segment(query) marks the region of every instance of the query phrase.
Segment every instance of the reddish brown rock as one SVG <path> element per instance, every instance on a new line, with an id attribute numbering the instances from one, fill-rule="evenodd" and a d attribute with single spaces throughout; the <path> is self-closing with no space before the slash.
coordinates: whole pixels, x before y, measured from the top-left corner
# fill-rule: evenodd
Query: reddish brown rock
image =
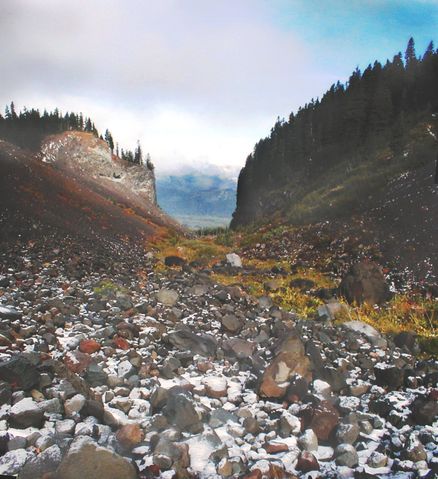
<path id="1" fill-rule="evenodd" d="M 320 468 L 317 458 L 311 453 L 307 451 L 302 451 L 299 457 L 297 462 L 296 469 L 303 472 L 317 471 L 321 469 Z"/>
<path id="2" fill-rule="evenodd" d="M 205 387 L 205 391 L 208 397 L 219 399 L 219 398 L 227 396 L 227 379 L 222 376 L 208 376 L 203 379 L 203 383 Z"/>
<path id="3" fill-rule="evenodd" d="M 264 448 L 268 454 L 274 454 L 288 451 L 289 447 L 285 444 L 281 443 L 267 443 L 264 447 Z"/>
<path id="4" fill-rule="evenodd" d="M 113 342 L 114 346 L 119 349 L 126 350 L 130 349 L 130 347 L 131 347 L 129 343 L 125 338 L 119 336 L 115 336 L 117 337 L 114 337 Z"/>
<path id="5" fill-rule="evenodd" d="M 79 346 L 79 350 L 83 353 L 91 354 L 100 350 L 101 346 L 98 342 L 92 339 L 87 339 L 89 340 L 84 340 L 80 342 Z"/>
<path id="6" fill-rule="evenodd" d="M 209 370 L 213 369 L 213 366 L 211 362 L 207 361 L 199 361 L 197 364 L 197 368 L 199 372 L 205 373 Z"/>
<path id="7" fill-rule="evenodd" d="M 138 424 L 128 424 L 123 426 L 117 431 L 116 436 L 119 443 L 126 449 L 131 449 L 141 442 L 142 442 L 144 438 L 144 434 L 142 429 L 140 428 Z"/>
<path id="8" fill-rule="evenodd" d="M 77 350 L 75 351 L 71 351 L 67 352 L 64 358 L 64 362 L 66 366 L 71 372 L 76 373 L 80 373 L 86 370 L 91 363 L 92 359 L 90 355 Z"/>
<path id="9" fill-rule="evenodd" d="M 305 353 L 303 343 L 297 335 L 293 334 L 286 338 L 278 349 L 277 354 L 265 371 L 262 376 L 259 388 L 259 394 L 263 397 L 276 398 L 280 398 L 284 396 L 289 385 L 289 381 L 296 375 L 303 377 L 310 382 L 312 377 L 310 369 L 310 362 Z"/>
<path id="10" fill-rule="evenodd" d="M 285 471 L 283 467 L 277 464 L 270 464 L 268 473 L 266 477 L 269 479 L 297 479 L 297 476 L 294 475 Z"/>
<path id="11" fill-rule="evenodd" d="M 303 411 L 303 420 L 305 429 L 310 428 L 314 431 L 319 441 L 327 441 L 338 424 L 340 415 L 337 409 L 332 404 L 327 401 L 323 401 L 316 407 L 310 407 Z"/>

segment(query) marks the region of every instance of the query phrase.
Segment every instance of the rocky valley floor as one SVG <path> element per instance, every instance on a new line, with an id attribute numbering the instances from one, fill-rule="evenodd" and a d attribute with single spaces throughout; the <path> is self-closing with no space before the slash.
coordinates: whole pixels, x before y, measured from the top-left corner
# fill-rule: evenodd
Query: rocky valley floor
<path id="1" fill-rule="evenodd" d="M 96 255 L 84 245 L 49 240 L 2 246 L 0 255 L 0 474 L 16 475 L 21 478 L 219 478 L 223 477 L 254 478 L 433 478 L 438 476 L 438 362 L 420 355 L 414 335 L 407 333 L 382 335 L 368 324 L 355 320 L 333 321 L 331 306 L 323 306 L 312 318 L 276 306 L 268 294 L 251 295 L 234 281 L 222 286 L 217 278 L 250 277 L 254 271 L 225 261 L 215 267 L 188 264 L 166 268 L 157 253 L 115 251 Z M 283 269 L 271 268 L 269 289 L 276 289 L 275 281 L 281 281 Z M 245 257 L 262 247 L 258 246 L 246 249 Z"/>

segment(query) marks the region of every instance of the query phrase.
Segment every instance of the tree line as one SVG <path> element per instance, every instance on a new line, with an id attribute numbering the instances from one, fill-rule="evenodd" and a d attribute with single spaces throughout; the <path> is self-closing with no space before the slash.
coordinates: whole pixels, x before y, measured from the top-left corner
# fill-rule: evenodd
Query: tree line
<path id="1" fill-rule="evenodd" d="M 67 112 L 63 115 L 57 108 L 49 113 L 45 108 L 42 115 L 38 109 L 27 109 L 25 106 L 21 111 L 17 112 L 13 101 L 9 105 L 6 106 L 4 116 L 0 115 L 0 138 L 22 147 L 34 150 L 39 148 L 42 140 L 46 136 L 69 131 L 80 131 L 90 133 L 106 142 L 110 148 L 112 153 L 124 160 L 137 164 L 143 164 L 148 168 L 152 170 L 154 168 L 149 154 L 144 155 L 139 141 L 136 147 L 133 151 L 126 149 L 119 149 L 118 143 L 115 143 L 112 134 L 107 128 L 104 135 L 100 135 L 92 119 L 80 113 Z"/>
<path id="2" fill-rule="evenodd" d="M 255 146 L 239 176 L 237 201 L 242 207 L 249 197 L 254 201 L 254 191 L 263 191 L 287 185 L 299 175 L 304 178 L 319 174 L 346 158 L 359 162 L 363 156 L 380 145 L 388 145 L 395 154 L 399 154 L 405 139 L 405 133 L 422 118 L 438 111 L 438 52 L 431 41 L 422 56 L 416 55 L 414 38 L 410 38 L 404 55 L 400 52 L 383 65 L 377 61 L 362 72 L 357 67 L 344 85 L 338 81 L 320 99 L 312 100 L 295 113 L 291 113 L 287 120 L 278 118 L 268 137 L 260 140 Z"/>

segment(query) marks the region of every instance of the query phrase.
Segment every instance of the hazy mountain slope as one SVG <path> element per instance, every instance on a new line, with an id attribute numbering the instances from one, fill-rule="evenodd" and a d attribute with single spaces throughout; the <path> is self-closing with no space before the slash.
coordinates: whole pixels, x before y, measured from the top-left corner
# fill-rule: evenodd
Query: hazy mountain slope
<path id="1" fill-rule="evenodd" d="M 112 156 L 106 143 L 87 133 L 69 132 L 51 137 L 43 144 L 41 152 L 36 154 L 6 142 L 0 141 L 0 199 L 2 206 L 0 222 L 0 241 L 12 241 L 19 237 L 31 239 L 53 233 L 70 236 L 89 241 L 90 246 L 102 247 L 107 242 L 128 242 L 141 244 L 154 236 L 162 234 L 167 228 L 176 229 L 181 228 L 154 204 L 155 193 L 152 174 L 141 171 L 142 166 L 129 164 Z"/>
<path id="2" fill-rule="evenodd" d="M 157 192 L 159 205 L 167 212 L 189 226 L 213 226 L 217 224 L 226 224 L 230 221 L 235 205 L 236 184 L 233 180 L 216 176 L 189 174 L 180 176 L 174 175 L 157 178 Z"/>

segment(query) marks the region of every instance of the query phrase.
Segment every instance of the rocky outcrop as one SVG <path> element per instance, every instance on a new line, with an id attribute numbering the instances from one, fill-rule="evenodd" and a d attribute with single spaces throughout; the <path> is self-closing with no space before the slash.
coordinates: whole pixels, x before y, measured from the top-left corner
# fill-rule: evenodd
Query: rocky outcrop
<path id="1" fill-rule="evenodd" d="M 112 154 L 110 149 L 106 142 L 86 133 L 80 132 L 68 132 L 47 138 L 43 143 L 41 149 L 41 158 L 43 162 L 50 163 L 56 166 L 63 165 L 80 171 L 85 175 L 107 183 L 112 182 L 114 187 L 120 187 L 141 195 L 155 206 L 157 201 L 154 170 L 146 164 L 138 165 L 123 160 Z"/>

